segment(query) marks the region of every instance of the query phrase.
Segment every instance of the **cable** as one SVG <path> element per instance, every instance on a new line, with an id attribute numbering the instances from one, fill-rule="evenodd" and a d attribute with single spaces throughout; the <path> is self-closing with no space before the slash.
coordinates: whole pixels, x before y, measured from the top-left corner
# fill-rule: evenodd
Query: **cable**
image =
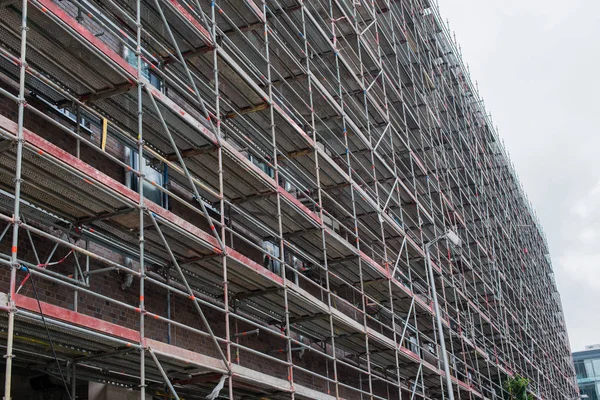
<path id="1" fill-rule="evenodd" d="M 21 270 L 29 272 L 29 276 L 36 299 L 44 327 L 50 344 L 54 359 L 55 359 L 65 390 L 69 400 L 73 399 L 71 395 L 59 361 L 55 349 L 54 344 L 49 331 L 42 308 L 34 278 L 32 274 L 27 267 L 21 265 Z"/>
<path id="2" fill-rule="evenodd" d="M 69 257 L 69 255 L 73 253 L 73 250 L 70 250 L 63 258 L 58 261 L 54 262 L 41 263 L 36 265 L 36 267 L 45 268 L 62 263 L 63 262 Z M 16 291 L 16 293 L 20 293 L 19 292 L 25 284 L 30 277 L 31 274 L 30 271 L 22 281 Z"/>

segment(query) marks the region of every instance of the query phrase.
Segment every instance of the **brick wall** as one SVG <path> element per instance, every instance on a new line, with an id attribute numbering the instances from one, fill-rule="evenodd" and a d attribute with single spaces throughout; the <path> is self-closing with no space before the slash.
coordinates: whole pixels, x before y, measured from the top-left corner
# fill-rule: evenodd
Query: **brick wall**
<path id="1" fill-rule="evenodd" d="M 135 311 L 80 291 L 75 295 L 74 290 L 38 277 L 35 279 L 41 301 L 56 305 L 135 330 L 139 329 L 140 317 Z M 139 297 L 139 281 L 134 279 L 130 287 L 122 288 L 127 275 L 117 270 L 91 276 L 89 290 L 137 308 Z M 69 153 L 76 155 L 77 141 L 67 133 L 26 109 L 25 118 L 25 127 Z M 218 353 L 210 338 L 176 326 L 171 326 L 171 344 L 218 358 Z M 253 335 L 239 338 L 239 344 L 280 359 L 286 360 L 286 342 L 277 336 L 262 332 L 259 336 Z M 242 349 L 237 350 L 234 346 L 231 357 L 242 365 L 284 379 L 288 378 L 286 366 L 265 359 Z M 32 235 L 32 243 L 22 230 L 19 239 L 19 258 L 36 265 L 35 251 L 43 263 L 52 250 L 54 242 Z M 124 182 L 125 176 L 123 169 L 97 151 L 81 143 L 80 156 L 82 160 L 119 182 Z M 193 305 L 187 298 L 171 294 L 171 319 L 199 330 L 206 331 Z M 315 352 L 293 352 L 293 359 L 295 364 L 313 372 L 333 378 L 333 365 Z M 167 317 L 167 290 L 148 283 L 144 291 L 147 311 Z M 170 204 L 171 211 L 205 231 L 209 231 L 207 221 L 203 216 L 172 200 Z M 146 317 L 145 325 L 146 337 L 167 342 L 168 328 L 166 324 Z M 294 371 L 295 382 L 324 392 L 328 391 L 327 382 L 302 371 Z M 222 313 L 203 306 L 204 312 L 215 334 L 221 337 L 225 336 L 225 317 Z M 262 265 L 263 261 L 262 253 L 238 238 L 234 238 L 228 244 L 246 256 Z M 124 256 L 90 242 L 90 251 L 107 259 L 124 264 Z M 0 97 L 0 114 L 17 121 L 17 105 L 5 97 Z M 343 382 L 358 387 L 359 373 L 338 365 L 338 377 Z M 76 269 L 73 254 L 62 263 L 51 267 L 52 271 L 65 275 L 74 274 Z M 122 145 L 109 137 L 106 151 L 125 162 L 125 151 Z M 10 270 L 3 267 L 0 271 L 0 292 L 8 292 Z M 241 322 L 235 323 L 232 317 L 230 329 L 232 333 L 253 330 L 254 326 Z M 9 255 L 12 237 L 10 231 L 0 243 L 0 252 Z M 47 110 L 50 116 L 64 125 L 74 127 L 63 115 Z M 28 95 L 28 104 L 40 110 L 48 109 L 46 105 Z M 59 260 L 69 252 L 68 248 L 59 246 L 51 261 Z M 93 126 L 92 133 L 83 136 L 98 146 L 100 135 Z M 33 225 L 61 238 L 63 232 L 28 221 Z M 30 297 L 34 296 L 30 282 L 26 283 L 20 293 Z M 90 258 L 90 271 L 107 266 Z M 76 236 L 69 236 L 70 240 L 83 248 L 86 244 Z M 320 297 L 319 290 L 313 285 L 301 285 L 306 287 Z M 14 88 L 3 81 L 0 86 L 14 93 Z M 18 272 L 17 285 L 24 279 L 26 273 Z M 84 256 L 79 256 L 80 265 L 85 265 Z M 134 260 L 134 268 L 138 268 Z"/>

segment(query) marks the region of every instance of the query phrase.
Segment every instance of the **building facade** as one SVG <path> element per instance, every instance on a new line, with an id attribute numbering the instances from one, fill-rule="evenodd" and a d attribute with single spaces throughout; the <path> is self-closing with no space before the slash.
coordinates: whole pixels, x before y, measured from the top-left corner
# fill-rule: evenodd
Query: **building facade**
<path id="1" fill-rule="evenodd" d="M 504 381 L 516 375 L 530 379 L 530 392 L 538 399 L 564 399 L 577 397 L 569 345 L 545 236 L 438 9 L 430 0 L 375 1 L 303 0 L 9 0 L 0 2 L 0 304 L 5 398 L 135 398 L 324 399 L 500 399 Z"/>
<path id="2" fill-rule="evenodd" d="M 573 361 L 575 366 L 577 381 L 581 397 L 591 400 L 596 400 L 600 399 L 600 345 L 592 345 L 590 346 L 586 346 L 585 350 L 573 353 Z"/>

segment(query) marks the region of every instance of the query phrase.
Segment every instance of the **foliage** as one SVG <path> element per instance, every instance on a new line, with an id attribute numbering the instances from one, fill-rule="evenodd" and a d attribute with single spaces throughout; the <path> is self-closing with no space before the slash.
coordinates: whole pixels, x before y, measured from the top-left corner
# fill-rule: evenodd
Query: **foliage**
<path id="1" fill-rule="evenodd" d="M 515 376 L 505 381 L 503 386 L 505 391 L 505 400 L 534 400 L 534 396 L 526 392 L 530 382 L 525 378 L 519 376 Z"/>

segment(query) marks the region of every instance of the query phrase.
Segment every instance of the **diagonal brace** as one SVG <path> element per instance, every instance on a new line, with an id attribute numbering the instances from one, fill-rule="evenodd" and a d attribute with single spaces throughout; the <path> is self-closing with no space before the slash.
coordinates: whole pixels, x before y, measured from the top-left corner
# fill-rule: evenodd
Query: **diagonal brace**
<path id="1" fill-rule="evenodd" d="M 221 144 L 221 139 L 213 124 L 210 121 L 210 115 L 202 98 L 196 84 L 185 60 L 181 52 L 174 35 L 170 27 L 159 2 L 159 0 L 154 0 L 156 8 L 158 11 L 172 43 L 176 51 L 178 60 L 182 65 L 189 81 L 192 89 L 200 104 L 202 112 L 209 123 L 212 132 L 215 136 L 220 146 Z M 202 10 L 200 9 L 201 14 L 204 17 Z M 200 7 L 199 3 L 197 6 Z"/>
<path id="2" fill-rule="evenodd" d="M 187 179 L 196 199 L 200 205 L 203 213 L 205 216 L 208 222 L 213 235 L 216 239 L 223 253 L 225 253 L 226 249 L 215 227 L 215 223 L 209 214 L 203 202 L 192 177 L 186 165 L 174 139 L 165 121 L 153 95 L 148 87 L 145 86 L 152 104 L 156 111 L 162 126 L 166 134 L 184 173 Z"/>
<path id="3" fill-rule="evenodd" d="M 401 347 L 404 340 L 407 328 L 409 323 L 410 317 L 412 313 L 414 306 L 414 296 L 411 301 L 411 303 L 409 309 L 403 329 L 401 337 L 399 344 Z"/>
<path id="4" fill-rule="evenodd" d="M 176 400 L 180 400 L 180 399 L 173 386 L 171 382 L 155 354 L 152 349 L 148 346 L 148 351 L 154 361 L 162 376 L 164 381 L 169 388 L 170 391 L 172 395 Z"/>
<path id="5" fill-rule="evenodd" d="M 388 196 L 388 197 L 384 205 L 381 210 L 384 212 L 388 206 L 389 203 L 391 199 L 394 194 L 394 191 L 398 183 L 398 178 L 396 178 Z"/>
<path id="6" fill-rule="evenodd" d="M 231 369 L 227 358 L 223 352 L 215 335 L 207 319 L 200 306 L 196 300 L 192 290 L 179 264 L 157 222 L 154 213 L 149 212 L 149 215 L 152 222 L 171 259 L 173 265 L 177 271 L 197 311 L 201 318 L 203 323 L 207 330 L 227 369 L 231 374 Z"/>
<path id="7" fill-rule="evenodd" d="M 401 247 L 399 251 L 398 256 L 395 263 L 394 268 L 392 272 L 391 277 L 394 278 L 402 253 L 404 247 L 406 243 L 406 236 L 405 236 L 401 245 Z"/>
<path id="8" fill-rule="evenodd" d="M 4 237 L 9 229 L 12 225 L 13 224 L 9 223 L 7 225 L 0 235 L 0 243 Z"/>
<path id="9" fill-rule="evenodd" d="M 419 362 L 419 367 L 413 385 L 414 385 L 412 391 L 411 395 L 410 400 L 413 400 L 416 393 L 416 390 L 418 387 L 419 386 L 417 382 L 418 382 L 419 376 L 421 376 L 421 381 L 422 379 L 422 365 L 423 367 L 422 361 L 420 364 Z"/>

